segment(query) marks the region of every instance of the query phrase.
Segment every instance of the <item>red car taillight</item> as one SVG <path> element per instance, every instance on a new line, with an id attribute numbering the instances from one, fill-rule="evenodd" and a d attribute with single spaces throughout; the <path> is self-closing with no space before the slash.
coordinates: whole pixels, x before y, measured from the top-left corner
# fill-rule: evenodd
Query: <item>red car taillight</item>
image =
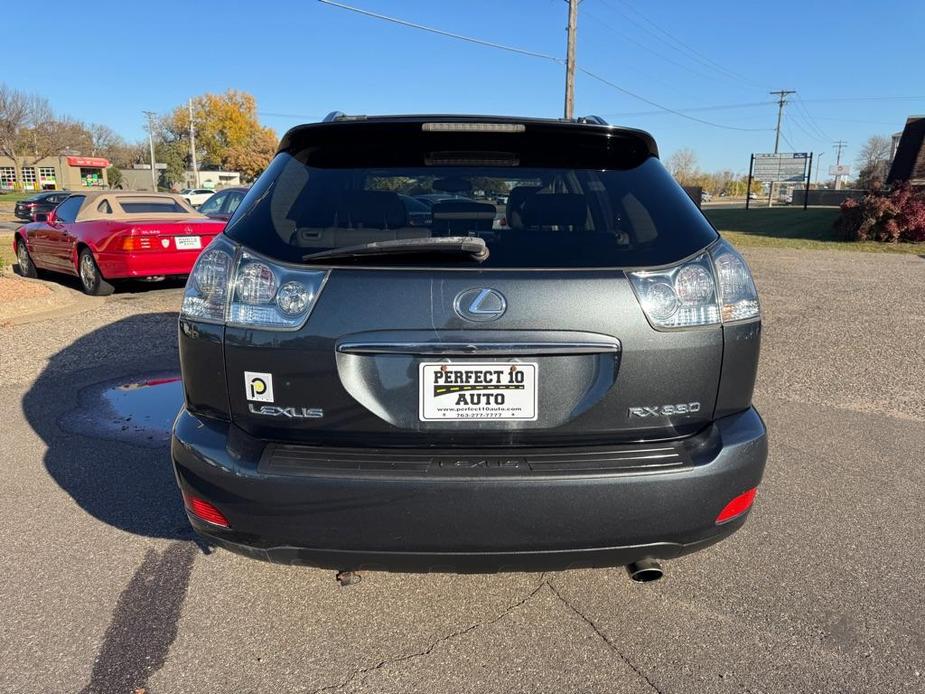
<path id="1" fill-rule="evenodd" d="M 720 524 L 730 521 L 744 514 L 752 505 L 758 488 L 753 488 L 732 499 L 722 510 L 716 518 L 715 523 Z"/>
<path id="2" fill-rule="evenodd" d="M 230 528 L 230 523 L 221 511 L 215 506 L 209 502 L 197 497 L 183 493 L 183 498 L 188 511 L 198 518 L 210 524 L 226 528 Z"/>
<path id="3" fill-rule="evenodd" d="M 149 250 L 158 246 L 159 244 L 152 243 L 153 239 L 149 236 L 127 236 L 122 240 L 121 249 L 124 251 L 128 251 Z"/>

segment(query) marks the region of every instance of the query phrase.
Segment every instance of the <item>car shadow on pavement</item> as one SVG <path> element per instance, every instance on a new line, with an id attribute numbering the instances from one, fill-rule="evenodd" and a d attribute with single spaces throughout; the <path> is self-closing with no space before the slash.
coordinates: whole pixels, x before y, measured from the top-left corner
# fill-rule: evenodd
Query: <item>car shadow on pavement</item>
<path id="1" fill-rule="evenodd" d="M 44 464 L 50 476 L 81 508 L 95 518 L 121 530 L 146 537 L 183 540 L 196 539 L 186 517 L 174 478 L 169 451 L 169 428 L 183 402 L 176 347 L 176 313 L 149 313 L 132 316 L 86 333 L 53 356 L 23 398 L 22 406 L 26 419 L 45 444 Z"/>
<path id="2" fill-rule="evenodd" d="M 186 278 L 172 276 L 157 280 L 113 280 L 114 294 L 128 294 L 144 292 L 161 289 L 180 288 L 185 286 Z M 78 276 L 44 270 L 38 270 L 38 279 L 43 281 L 57 284 L 79 292 L 84 292 Z M 18 276 L 23 276 L 19 264 L 14 260 L 11 264 L 12 271 Z"/>
<path id="3" fill-rule="evenodd" d="M 209 554 L 188 523 L 173 473 L 169 449 L 170 427 L 182 403 L 182 387 L 179 380 L 175 313 L 146 313 L 120 320 L 86 333 L 53 356 L 21 402 L 26 419 L 45 444 L 44 465 L 51 478 L 87 513 L 106 524 L 135 535 L 169 541 L 147 549 L 112 608 L 111 619 L 100 644 L 86 643 L 88 657 L 95 651 L 90 679 L 81 693 L 144 691 L 151 676 L 163 666 L 176 635 L 198 547 Z M 126 547 L 117 539 L 97 553 L 122 553 Z"/>

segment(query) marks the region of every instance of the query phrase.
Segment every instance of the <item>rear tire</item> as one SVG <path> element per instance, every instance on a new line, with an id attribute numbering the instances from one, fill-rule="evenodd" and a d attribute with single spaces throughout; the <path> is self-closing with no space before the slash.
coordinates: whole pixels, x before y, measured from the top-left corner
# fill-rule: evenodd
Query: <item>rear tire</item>
<path id="1" fill-rule="evenodd" d="M 104 279 L 90 249 L 84 247 L 80 252 L 78 260 L 78 273 L 83 291 L 88 295 L 97 296 L 107 296 L 113 293 L 114 287 Z"/>
<path id="2" fill-rule="evenodd" d="M 29 253 L 25 243 L 21 238 L 17 237 L 16 246 L 16 253 L 19 270 L 19 274 L 24 277 L 31 278 L 37 278 L 38 274 L 37 269 Z"/>

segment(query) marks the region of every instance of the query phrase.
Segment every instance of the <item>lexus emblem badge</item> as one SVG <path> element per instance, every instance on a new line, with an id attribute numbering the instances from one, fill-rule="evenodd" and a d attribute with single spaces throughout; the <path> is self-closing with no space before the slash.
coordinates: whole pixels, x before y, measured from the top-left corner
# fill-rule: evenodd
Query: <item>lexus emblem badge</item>
<path id="1" fill-rule="evenodd" d="M 506 299 L 498 290 L 490 288 L 475 288 L 462 291 L 454 299 L 454 311 L 463 319 L 475 322 L 488 322 L 499 318 L 505 313 L 507 306 Z"/>

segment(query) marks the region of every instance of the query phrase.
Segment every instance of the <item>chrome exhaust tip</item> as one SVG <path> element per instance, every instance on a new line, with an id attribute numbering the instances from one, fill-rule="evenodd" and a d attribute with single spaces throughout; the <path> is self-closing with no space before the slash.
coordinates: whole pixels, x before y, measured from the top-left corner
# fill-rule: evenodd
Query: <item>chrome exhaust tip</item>
<path id="1" fill-rule="evenodd" d="M 625 566 L 631 579 L 635 582 L 644 583 L 656 581 L 662 578 L 664 573 L 660 564 L 656 559 L 646 558 Z"/>

